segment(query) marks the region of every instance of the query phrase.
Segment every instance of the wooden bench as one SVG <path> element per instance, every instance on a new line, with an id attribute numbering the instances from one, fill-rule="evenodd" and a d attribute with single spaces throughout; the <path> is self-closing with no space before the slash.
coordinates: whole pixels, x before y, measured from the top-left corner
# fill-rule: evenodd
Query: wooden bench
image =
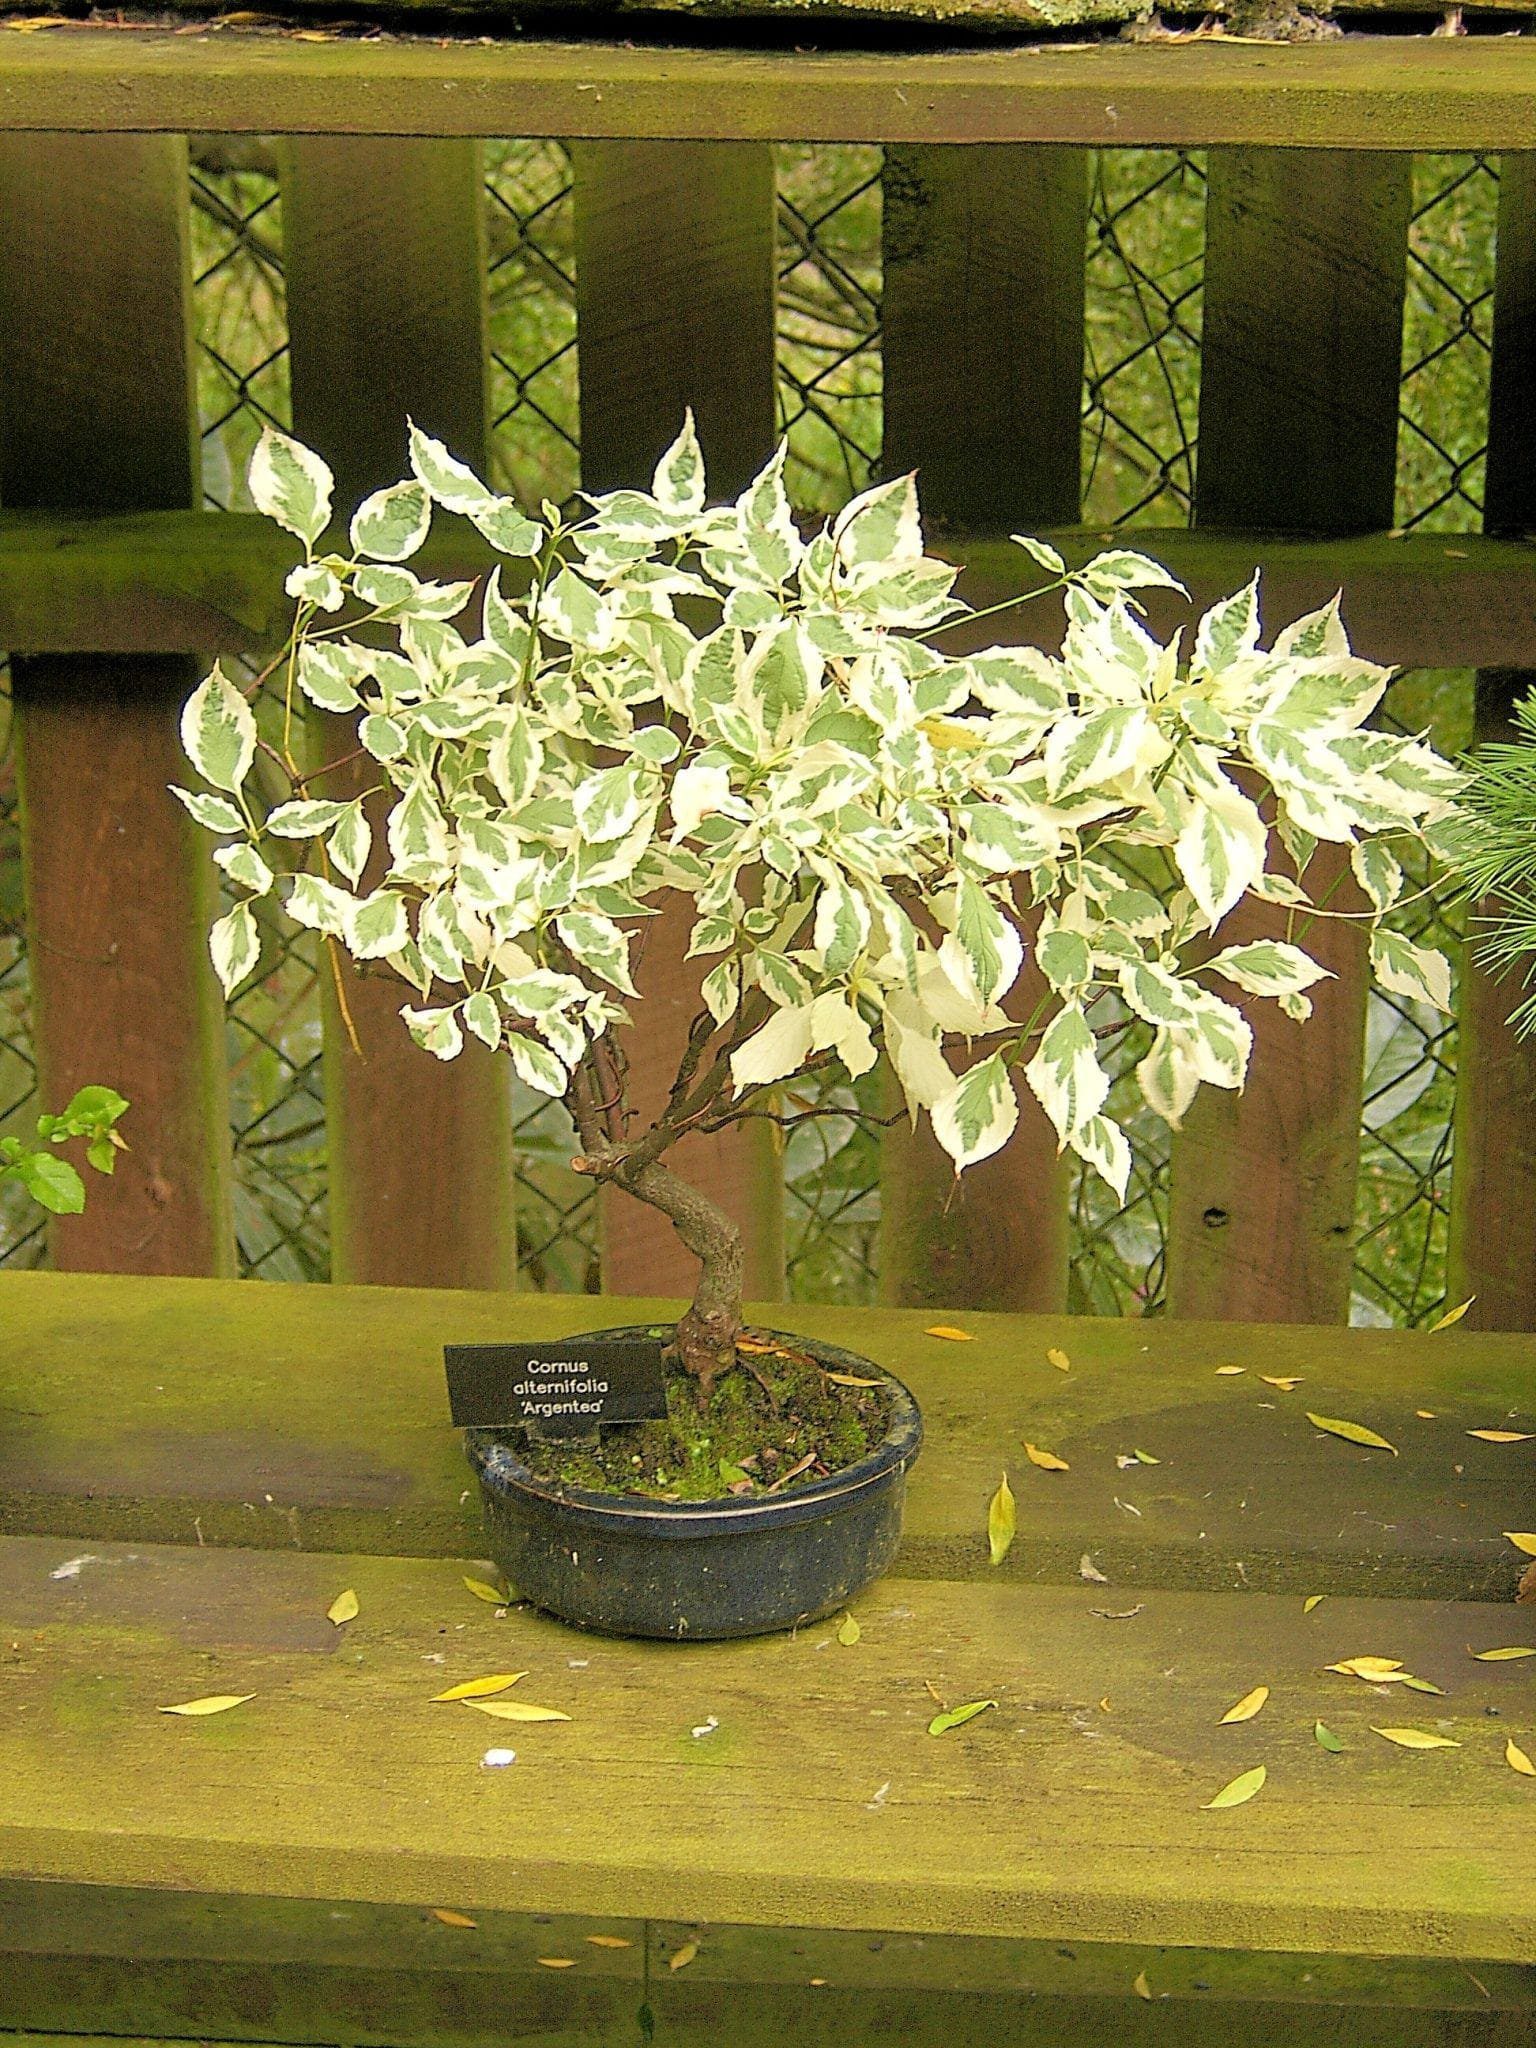
<path id="1" fill-rule="evenodd" d="M 1523 1559 L 1500 1532 L 1530 1520 L 1529 1449 L 1465 1434 L 1531 1426 L 1529 1339 L 968 1316 L 969 1344 L 932 1338 L 920 1313 L 774 1309 L 788 1326 L 859 1344 L 911 1380 L 929 1419 L 898 1572 L 857 1603 L 861 1640 L 845 1646 L 830 1623 L 750 1644 L 672 1648 L 596 1639 L 474 1597 L 476 1512 L 441 1390 L 440 1343 L 507 1329 L 503 1297 L 20 1274 L 0 1278 L 0 1655 L 0 2026 L 18 2033 L 423 2044 L 634 2042 L 643 2003 L 662 2042 L 1039 2040 L 1211 2043 L 1240 2039 L 1514 2048 L 1536 2015 L 1536 1786 L 1504 1761 L 1509 1737 L 1536 1749 L 1530 1662 L 1476 1662 L 1470 1652 L 1536 1640 L 1532 1610 L 1509 1605 Z M 429 1698 L 449 1683 L 507 1669 L 570 1723 L 516 1727 Z M 657 1303 L 520 1299 L 518 1329 L 553 1334 L 656 1313 Z M 1019 1501 L 1019 1538 L 1000 1569 L 987 1563 L 985 1504 L 1006 1465 Z M 1443 1696 L 1325 1672 L 1359 1654 L 1394 1657 Z M 1398 1458 L 1317 1433 L 1305 1410 L 1367 1423 L 1398 1446 Z M 1262 1761 L 1269 1783 L 1241 1809 L 1202 1810 L 1223 1784 Z M 157 1709 L 222 1691 L 255 1695 L 226 1716 L 184 1721 Z M 1441 1731 L 1463 1746 L 1419 1755 L 1391 1746 L 1372 1725 Z M 937 1699 L 998 1705 L 942 1737 L 926 1733 Z M 1251 1723 L 1217 1724 L 1257 1684 L 1273 1695 Z M 1027 1464 L 1025 1436 L 1068 1460 L 1066 1474 Z M 338 1628 L 325 1610 L 349 1586 L 361 1612 Z M 1330 1755 L 1313 1738 L 1320 1718 L 1346 1745 Z M 487 1769 L 483 1752 L 505 1742 L 517 1763 Z"/>

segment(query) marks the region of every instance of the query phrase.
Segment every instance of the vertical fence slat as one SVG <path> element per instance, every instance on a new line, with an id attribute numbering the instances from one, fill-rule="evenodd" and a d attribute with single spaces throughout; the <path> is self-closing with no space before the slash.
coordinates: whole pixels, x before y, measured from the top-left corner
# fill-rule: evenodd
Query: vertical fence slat
<path id="1" fill-rule="evenodd" d="M 1518 983 L 1489 976 L 1474 961 L 1480 920 L 1494 907 L 1488 902 L 1477 907 L 1463 962 L 1458 1007 L 1459 1026 L 1448 1286 L 1453 1302 L 1475 1296 L 1467 1326 L 1509 1330 L 1536 1329 L 1536 1116 L 1536 1039 L 1518 1040 L 1506 1019 L 1517 1001 Z M 1508 153 L 1500 163 L 1494 327 L 1484 525 L 1489 534 L 1521 534 L 1536 526 L 1536 157 Z M 1536 673 L 1490 670 L 1477 677 L 1475 732 L 1480 743 L 1510 738 L 1513 706 L 1536 686 Z"/>
<path id="2" fill-rule="evenodd" d="M 603 142 L 573 148 L 581 469 L 587 489 L 647 484 L 657 459 L 693 408 L 713 500 L 739 492 L 773 448 L 775 412 L 775 191 L 771 148 L 763 144 Z M 680 1168 L 740 1219 L 747 1234 L 747 1292 L 768 1299 L 783 1291 L 782 1166 L 773 1125 L 756 1121 L 712 1137 L 687 1140 L 676 1155 Z M 699 963 L 683 961 L 691 917 L 681 901 L 648 922 L 636 977 L 642 998 L 626 1045 L 634 1104 L 645 1117 L 660 1110 L 698 1004 Z M 665 1218 L 623 1195 L 604 1200 L 604 1285 L 615 1292 L 685 1295 L 697 1271 Z"/>
<path id="3" fill-rule="evenodd" d="M 347 513 L 365 492 L 405 474 L 407 413 L 483 471 L 487 441 L 482 183 L 479 146 L 471 141 L 302 137 L 287 143 L 282 168 L 294 431 L 322 453 L 337 475 L 337 510 Z M 415 1048 L 398 1014 L 407 992 L 389 977 L 349 975 L 344 987 L 360 1050 L 354 1050 L 327 973 L 325 1039 L 333 1272 L 337 1281 L 503 1288 L 516 1280 L 516 1222 L 508 1063 L 476 1045 L 441 1066 Z M 344 722 L 326 720 L 317 741 L 335 759 L 355 745 Z M 342 771 L 331 794 L 349 794 L 362 783 L 344 784 Z"/>
<path id="4" fill-rule="evenodd" d="M 935 532 L 995 532 L 1073 523 L 1079 516 L 1087 173 L 1085 152 L 1070 148 L 978 145 L 900 147 L 885 153 L 883 244 L 884 469 L 888 475 L 915 468 L 926 521 Z M 955 1181 L 952 1165 L 926 1126 L 892 1125 L 882 1141 L 880 1287 L 886 1302 L 1027 1311 L 1061 1309 L 1067 1282 L 1067 1178 L 1048 1119 L 1023 1089 L 1020 1126 L 1008 1148 Z M 1017 995 L 1026 1016 L 1036 994 L 1029 969 Z"/>
<path id="5" fill-rule="evenodd" d="M 234 1268 L 223 1012 L 207 956 L 206 927 L 214 912 L 213 872 L 205 844 L 165 786 L 187 775 L 176 736 L 179 708 L 196 680 L 196 666 L 180 658 L 49 656 L 15 659 L 13 673 L 34 1028 L 42 1103 L 52 1110 L 88 1080 L 115 1085 L 133 1104 L 124 1128 L 132 1147 L 111 1183 L 94 1182 L 85 1215 L 52 1233 L 54 1264 L 73 1269 L 216 1275 Z M 0 499 L 7 507 L 102 512 L 194 506 L 198 501 L 197 431 L 191 384 L 187 157 L 181 138 L 14 135 L 0 139 Z"/>
<path id="6" fill-rule="evenodd" d="M 1333 151 L 1221 150 L 1210 156 L 1196 504 L 1199 525 L 1339 533 L 1385 528 L 1392 522 L 1403 297 L 1412 167 L 1410 158 Z M 1363 935 L 1356 926 L 1323 919 L 1307 933 L 1307 947 L 1337 978 L 1315 988 L 1315 1016 L 1302 1026 L 1267 1002 L 1245 1004 L 1256 1035 L 1248 1085 L 1242 1096 L 1203 1089 L 1174 1145 L 1169 1258 L 1169 1307 L 1176 1316 L 1323 1322 L 1347 1320 L 1351 1288 L 1366 994 Z M 1323 846 L 1307 873 L 1315 895 L 1349 874 L 1339 850 Z M 1262 912 L 1242 912 L 1223 927 L 1223 941 L 1269 928 Z M 1331 900 L 1341 908 L 1358 900 L 1340 886 Z"/>

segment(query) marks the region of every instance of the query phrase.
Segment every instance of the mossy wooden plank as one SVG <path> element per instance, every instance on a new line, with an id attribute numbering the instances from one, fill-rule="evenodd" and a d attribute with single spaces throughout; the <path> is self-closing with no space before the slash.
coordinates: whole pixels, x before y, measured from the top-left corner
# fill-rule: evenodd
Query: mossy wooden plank
<path id="1" fill-rule="evenodd" d="M 295 543 L 255 515 L 170 512 L 96 517 L 0 510 L 0 646 L 36 652 L 249 652 L 271 647 L 289 617 L 281 582 L 298 557 Z M 1536 666 L 1536 545 L 1522 539 L 1439 533 L 1299 539 L 1267 533 L 1137 529 L 1137 546 L 1173 567 L 1201 608 L 1241 587 L 1261 565 L 1263 617 L 1271 630 L 1344 590 L 1343 613 L 1355 645 L 1373 659 L 1408 666 Z M 979 606 L 1028 588 L 1039 575 L 1008 540 L 936 535 L 935 551 L 966 564 L 962 590 Z M 483 574 L 494 559 L 475 536 L 450 531 L 448 521 L 419 557 L 423 574 Z M 990 622 L 976 632 L 1059 646 L 1060 609 L 1040 604 Z M 1077 564 L 1112 540 L 1102 529 L 1048 528 L 1045 533 Z M 1183 599 L 1153 591 L 1147 606 L 1155 631 L 1170 634 L 1190 616 Z"/>
<path id="2" fill-rule="evenodd" d="M 1411 164 L 1381 153 L 1214 151 L 1209 162 L 1195 519 L 1204 528 L 1261 526 L 1317 534 L 1379 530 L 1392 520 Z M 1173 1143 L 1168 1252 L 1168 1301 L 1174 1314 L 1312 1322 L 1347 1322 L 1353 1273 L 1368 970 L 1364 926 L 1346 916 L 1313 919 L 1304 942 L 1327 975 L 1305 1027 L 1265 1001 L 1241 1001 L 1254 1035 L 1247 1085 L 1240 1091 L 1201 1090 Z M 1346 847 L 1322 845 L 1309 863 L 1306 881 L 1314 900 L 1346 914 L 1367 907 L 1350 874 Z M 1224 926 L 1222 942 L 1290 933 L 1292 925 L 1270 907 L 1243 903 Z"/>
<path id="3" fill-rule="evenodd" d="M 919 2048 L 947 2048 L 956 2040 L 1006 2039 L 1022 2048 L 1089 2048 L 1105 2039 L 1173 2048 L 1227 2048 L 1235 2034 L 1334 2048 L 1345 2031 L 1353 2048 L 1516 2048 L 1536 2006 L 1529 1969 L 1480 1961 L 1473 1980 L 1459 1963 L 974 1937 L 711 1925 L 694 1964 L 674 1973 L 668 1962 L 699 1930 L 684 1923 L 477 1910 L 470 1928 L 444 1926 L 426 1903 L 398 1907 L 43 1883 L 0 1885 L 0 2028 L 22 2027 L 38 2048 L 141 2036 L 304 2043 L 342 2039 L 357 2048 L 498 2048 L 514 2040 L 551 2048 L 634 2048 L 638 2005 L 648 1997 L 661 2038 L 681 2048 L 768 2048 L 774 2043 L 875 2044 L 896 2035 Z M 1156 2012 L 1145 2013 L 1132 1987 L 1145 1972 Z M 570 1960 L 579 1974 L 553 1971 L 539 1959 Z"/>
<path id="4" fill-rule="evenodd" d="M 1536 1232 L 1529 1227 L 1536 1200 L 1536 1040 L 1518 1037 L 1507 1020 L 1519 997 L 1518 980 L 1487 973 L 1477 958 L 1497 902 L 1475 906 L 1463 955 L 1456 1008 L 1459 1028 L 1452 1188 L 1447 1277 L 1455 1301 L 1474 1298 L 1469 1317 L 1476 1328 L 1536 1328 Z M 1514 153 L 1501 160 L 1484 525 L 1491 534 L 1526 531 L 1536 515 L 1536 157 Z M 1536 666 L 1485 668 L 1476 679 L 1474 723 L 1478 742 L 1506 742 L 1514 737 L 1513 708 L 1536 687 Z"/>
<path id="5" fill-rule="evenodd" d="M 11 1538 L 0 1547 L 0 1621 L 14 1642 L 0 1770 L 0 1876 L 299 1897 L 674 1920 L 1524 1962 L 1536 1937 L 1536 1851 L 1527 1784 L 1504 1763 L 1505 1735 L 1521 1731 L 1529 1689 L 1517 1666 L 1476 1665 L 1466 1647 L 1511 1639 L 1509 1619 L 1456 1602 L 1336 1600 L 1305 1617 L 1295 1597 L 1148 1592 L 1134 1617 L 1102 1590 L 887 1580 L 858 1602 L 863 1640 L 846 1651 L 829 1624 L 752 1642 L 677 1649 L 585 1637 L 526 1613 L 502 1619 L 463 1590 L 459 1561 L 331 1557 L 290 1552 L 114 1546 L 62 1579 L 72 1548 L 59 1538 Z M 570 1722 L 509 1730 L 464 1706 L 427 1703 L 443 1682 L 508 1665 L 529 1672 L 520 1694 L 570 1713 Z M 1446 1690 L 1412 1704 L 1320 1668 L 1369 1644 Z M 1261 1760 L 1270 1770 L 1266 1793 L 1236 1814 L 1201 1810 L 1227 1780 Z M 1408 1719 L 1443 1730 L 1460 1748 L 1409 1756 L 1369 1731 Z M 172 1702 L 224 1690 L 254 1696 L 235 1712 L 191 1723 L 158 1711 Z M 997 1701 L 976 1724 L 933 1738 L 934 1696 Z M 1261 1680 L 1275 1689 L 1261 1722 L 1219 1727 L 1229 1704 Z M 360 1618 L 338 1631 L 324 1611 L 342 1584 L 357 1589 Z M 1347 1744 L 1341 1761 L 1312 1738 L 1319 1715 Z M 510 1736 L 517 1763 L 487 1771 L 482 1752 Z"/>
<path id="6" fill-rule="evenodd" d="M 328 133 L 899 142 L 1060 142 L 1119 147 L 1231 144 L 1417 150 L 1536 148 L 1536 48 L 1520 37 L 1363 37 L 1302 44 L 1042 44 L 998 50 L 776 51 L 657 48 L 589 42 L 305 41 L 275 33 L 120 31 L 85 26 L 0 38 L 0 126 L 19 129 L 249 133 Z"/>
<path id="7" fill-rule="evenodd" d="M 1006 1466 L 1018 1498 L 1020 1537 L 997 1577 L 1076 1582 L 1085 1555 L 1117 1588 L 1159 1584 L 1508 1599 L 1523 1561 L 1500 1533 L 1527 1522 L 1531 1447 L 1472 1441 L 1468 1428 L 1533 1428 L 1529 1342 L 1509 1336 L 964 1315 L 967 1344 L 927 1336 L 931 1313 L 779 1305 L 757 1311 L 762 1320 L 845 1344 L 898 1372 L 925 1407 L 928 1441 L 910 1483 L 902 1570 L 914 1576 L 988 1577 L 985 1506 Z M 102 1540 L 156 1540 L 460 1555 L 480 1541 L 468 1470 L 446 1418 L 440 1349 L 445 1341 L 538 1340 L 664 1314 L 663 1304 L 584 1297 L 482 1295 L 19 1274 L 0 1274 L 0 1528 L 74 1536 L 81 1551 Z M 1396 1458 L 1317 1434 L 1305 1410 L 1369 1424 L 1400 1448 Z M 1068 1460 L 1069 1473 L 1036 1471 L 1021 1454 L 1026 1437 Z M 1290 1394 L 1264 1384 L 1260 1374 L 1303 1376 Z M 1161 1462 L 1120 1468 L 1139 1449 Z"/>
<path id="8" fill-rule="evenodd" d="M 581 474 L 587 491 L 649 486 L 657 462 L 692 411 L 713 499 L 728 500 L 743 491 L 774 451 L 776 409 L 776 196 L 772 149 L 761 143 L 680 143 L 643 141 L 586 141 L 572 151 Z M 695 918 L 692 900 L 670 892 L 639 936 L 634 960 L 644 1026 L 627 1037 L 629 1103 L 641 1129 L 664 1110 L 701 1001 L 707 961 L 686 958 Z M 679 1168 L 740 1221 L 749 1292 L 776 1296 L 784 1287 L 783 1165 L 777 1127 L 757 1119 L 732 1129 L 685 1139 L 676 1157 Z M 662 1213 L 608 1187 L 599 1193 L 604 1284 L 617 1292 L 678 1292 L 692 1287 L 696 1267 Z"/>
<path id="9" fill-rule="evenodd" d="M 210 850 L 167 787 L 185 773 L 177 720 L 198 676 L 188 659 L 166 654 L 36 653 L 13 645 L 12 688 L 39 1106 L 56 1111 L 83 1085 L 107 1082 L 130 1100 L 120 1171 L 95 1186 L 84 1216 L 49 1226 L 50 1256 L 62 1268 L 219 1274 L 234 1269 L 224 1019 L 205 938 L 218 902 Z M 0 136 L 0 495 L 10 507 L 114 514 L 137 508 L 190 507 L 198 498 L 197 419 L 192 389 L 186 144 L 179 137 Z M 153 906 L 125 928 L 124 904 Z"/>

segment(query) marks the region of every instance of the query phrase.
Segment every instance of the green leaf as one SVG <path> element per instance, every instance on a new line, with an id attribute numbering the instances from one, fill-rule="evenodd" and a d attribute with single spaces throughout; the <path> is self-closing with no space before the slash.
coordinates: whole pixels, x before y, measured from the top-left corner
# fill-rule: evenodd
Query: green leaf
<path id="1" fill-rule="evenodd" d="M 1224 1786 L 1201 1810 L 1223 1810 L 1242 1805 L 1252 1799 L 1263 1787 L 1267 1779 L 1267 1767 L 1260 1765 L 1240 1775 Z"/>
<path id="2" fill-rule="evenodd" d="M 1343 1753 L 1345 1746 L 1341 1739 L 1330 1730 L 1320 1720 L 1314 1723 L 1314 1737 L 1319 1746 L 1330 1753 L 1337 1754 Z"/>
<path id="3" fill-rule="evenodd" d="M 361 503 L 350 524 L 350 539 L 355 552 L 379 561 L 394 563 L 407 560 L 419 550 L 431 527 L 431 502 L 421 483 L 405 482 L 375 492 Z"/>
<path id="4" fill-rule="evenodd" d="M 914 478 L 908 475 L 866 491 L 850 501 L 835 518 L 831 531 L 838 561 L 851 569 L 866 563 L 915 558 L 922 554 L 922 537 Z"/>
<path id="5" fill-rule="evenodd" d="M 1075 579 L 1095 597 L 1107 600 L 1123 592 L 1144 588 L 1165 588 L 1187 596 L 1184 586 L 1161 565 L 1142 554 L 1126 549 L 1107 550 L 1093 558 Z"/>
<path id="6" fill-rule="evenodd" d="M 1129 1141 L 1118 1123 L 1102 1114 L 1083 1121 L 1071 1140 L 1071 1149 L 1096 1171 L 1123 1205 L 1133 1165 Z"/>
<path id="7" fill-rule="evenodd" d="M 84 1184 L 77 1170 L 66 1160 L 47 1152 L 23 1152 L 15 1164 L 14 1173 L 30 1196 L 42 1207 L 54 1214 L 78 1214 L 83 1210 L 85 1201 Z"/>
<path id="8" fill-rule="evenodd" d="M 930 1115 L 935 1136 L 954 1162 L 957 1175 L 966 1167 L 994 1154 L 1006 1144 L 1018 1122 L 1018 1101 L 1012 1078 L 1000 1054 L 993 1054 L 971 1068 L 931 1106 Z"/>
<path id="9" fill-rule="evenodd" d="M 213 859 L 234 885 L 246 889 L 254 896 L 264 896 L 272 887 L 275 879 L 273 871 L 255 847 L 248 842 L 216 848 Z"/>
<path id="10" fill-rule="evenodd" d="M 986 1699 L 973 1701 L 952 1709 L 941 1711 L 930 1720 L 927 1731 L 930 1736 L 940 1736 L 971 1721 L 984 1712 L 998 1707 L 996 1700 Z"/>
<path id="11" fill-rule="evenodd" d="M 1350 851 L 1351 866 L 1356 879 L 1376 910 L 1382 914 L 1398 901 L 1403 885 L 1403 872 L 1400 864 L 1387 846 L 1377 839 L 1365 839 L 1354 844 Z"/>
<path id="12" fill-rule="evenodd" d="M 255 508 L 312 547 L 330 519 L 333 475 L 321 458 L 290 437 L 266 425 L 252 456 L 246 481 Z"/>
<path id="13" fill-rule="evenodd" d="M 254 717 L 242 694 L 228 681 L 217 661 L 208 676 L 193 693 L 182 713 L 180 729 L 183 746 L 194 767 L 214 788 L 234 794 L 239 791 L 254 760 L 257 736 Z"/>
<path id="14" fill-rule="evenodd" d="M 254 916 L 247 904 L 242 903 L 212 926 L 209 936 L 209 947 L 214 968 L 227 998 L 256 966 L 260 955 L 260 940 Z"/>
<path id="15" fill-rule="evenodd" d="M 1385 1450 L 1397 1457 L 1396 1448 L 1384 1438 L 1367 1427 L 1351 1421 L 1327 1418 L 1308 1411 L 1306 1419 L 1317 1429 L 1358 1445 Z"/>

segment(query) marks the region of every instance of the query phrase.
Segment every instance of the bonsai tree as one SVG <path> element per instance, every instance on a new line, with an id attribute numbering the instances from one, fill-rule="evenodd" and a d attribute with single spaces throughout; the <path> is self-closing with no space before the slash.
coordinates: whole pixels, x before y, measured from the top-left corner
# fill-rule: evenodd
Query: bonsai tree
<path id="1" fill-rule="evenodd" d="M 1536 1027 L 1536 879 L 1536 696 L 1528 696 L 1514 708 L 1517 738 L 1485 745 L 1479 750 L 1465 788 L 1453 857 L 1471 896 L 1495 898 L 1478 955 L 1495 973 L 1517 973 L 1525 993 L 1509 1019 L 1523 1038 Z"/>
<path id="2" fill-rule="evenodd" d="M 86 1162 L 105 1176 L 114 1173 L 117 1151 L 127 1149 L 116 1125 L 129 1106 L 126 1100 L 110 1088 L 91 1084 L 78 1090 L 61 1113 L 39 1115 L 31 1142 L 13 1134 L 0 1137 L 0 1186 L 17 1185 L 38 1205 L 54 1214 L 81 1214 L 85 1205 L 85 1183 L 76 1166 L 56 1149 L 75 1139 L 84 1140 Z"/>
<path id="3" fill-rule="evenodd" d="M 211 932 L 216 972 L 232 991 L 259 958 L 253 901 L 278 891 L 290 915 L 353 961 L 400 978 L 404 1020 L 427 1053 L 451 1061 L 471 1036 L 503 1054 L 528 1086 L 567 1102 L 581 1140 L 577 1169 L 667 1213 L 701 1270 L 675 1349 L 704 1394 L 736 1360 L 743 1258 L 736 1222 L 666 1163 L 680 1137 L 784 1109 L 780 1090 L 812 1074 L 863 1075 L 884 1050 L 912 1118 L 927 1117 L 958 1173 L 1006 1144 L 1026 1085 L 1068 1147 L 1123 1195 L 1131 1160 L 1126 1134 L 1107 1113 L 1109 1041 L 1136 1018 L 1154 1030 L 1136 1075 L 1147 1103 L 1176 1125 L 1199 1087 L 1242 1088 L 1253 1034 L 1228 991 L 1273 999 L 1299 1020 L 1323 971 L 1299 943 L 1315 917 L 1339 914 L 1305 885 L 1317 841 L 1346 843 L 1367 899 L 1374 972 L 1387 987 L 1443 1005 L 1448 969 L 1383 923 L 1402 885 L 1391 844 L 1441 834 L 1458 777 L 1423 743 L 1366 729 L 1389 672 L 1351 653 L 1334 603 L 1261 644 L 1257 580 L 1200 618 L 1189 645 L 1159 643 L 1141 620 L 1138 591 L 1181 587 L 1154 561 L 1117 547 L 1073 573 L 1051 546 L 1017 536 L 1039 594 L 1059 592 L 1067 621 L 1059 654 L 983 640 L 950 565 L 925 555 L 911 476 L 869 490 L 808 538 L 790 512 L 781 449 L 734 504 L 711 508 L 691 419 L 644 490 L 618 490 L 534 519 L 413 427 L 409 479 L 369 497 L 352 518 L 348 548 L 326 547 L 333 479 L 312 451 L 269 431 L 250 469 L 254 502 L 302 543 L 292 631 L 277 662 L 286 707 L 278 734 L 262 739 L 250 698 L 216 667 L 187 705 L 182 736 L 206 788 L 177 794 L 209 832 L 237 901 Z M 648 921 L 669 898 L 686 904 L 703 997 L 663 1109 L 642 1118 L 629 1098 L 624 1040 L 646 1024 L 634 977 Z M 325 767 L 301 763 L 290 737 L 302 702 L 354 718 L 376 803 L 323 796 Z M 470 521 L 499 558 L 484 584 L 422 580 L 406 566 L 426 542 L 436 507 Z M 1246 897 L 1279 907 L 1288 936 L 1221 944 L 1220 926 Z M 267 810 L 250 793 L 258 746 L 283 769 L 286 798 Z M 1017 996 L 1028 931 L 1044 992 L 1025 1008 Z"/>

